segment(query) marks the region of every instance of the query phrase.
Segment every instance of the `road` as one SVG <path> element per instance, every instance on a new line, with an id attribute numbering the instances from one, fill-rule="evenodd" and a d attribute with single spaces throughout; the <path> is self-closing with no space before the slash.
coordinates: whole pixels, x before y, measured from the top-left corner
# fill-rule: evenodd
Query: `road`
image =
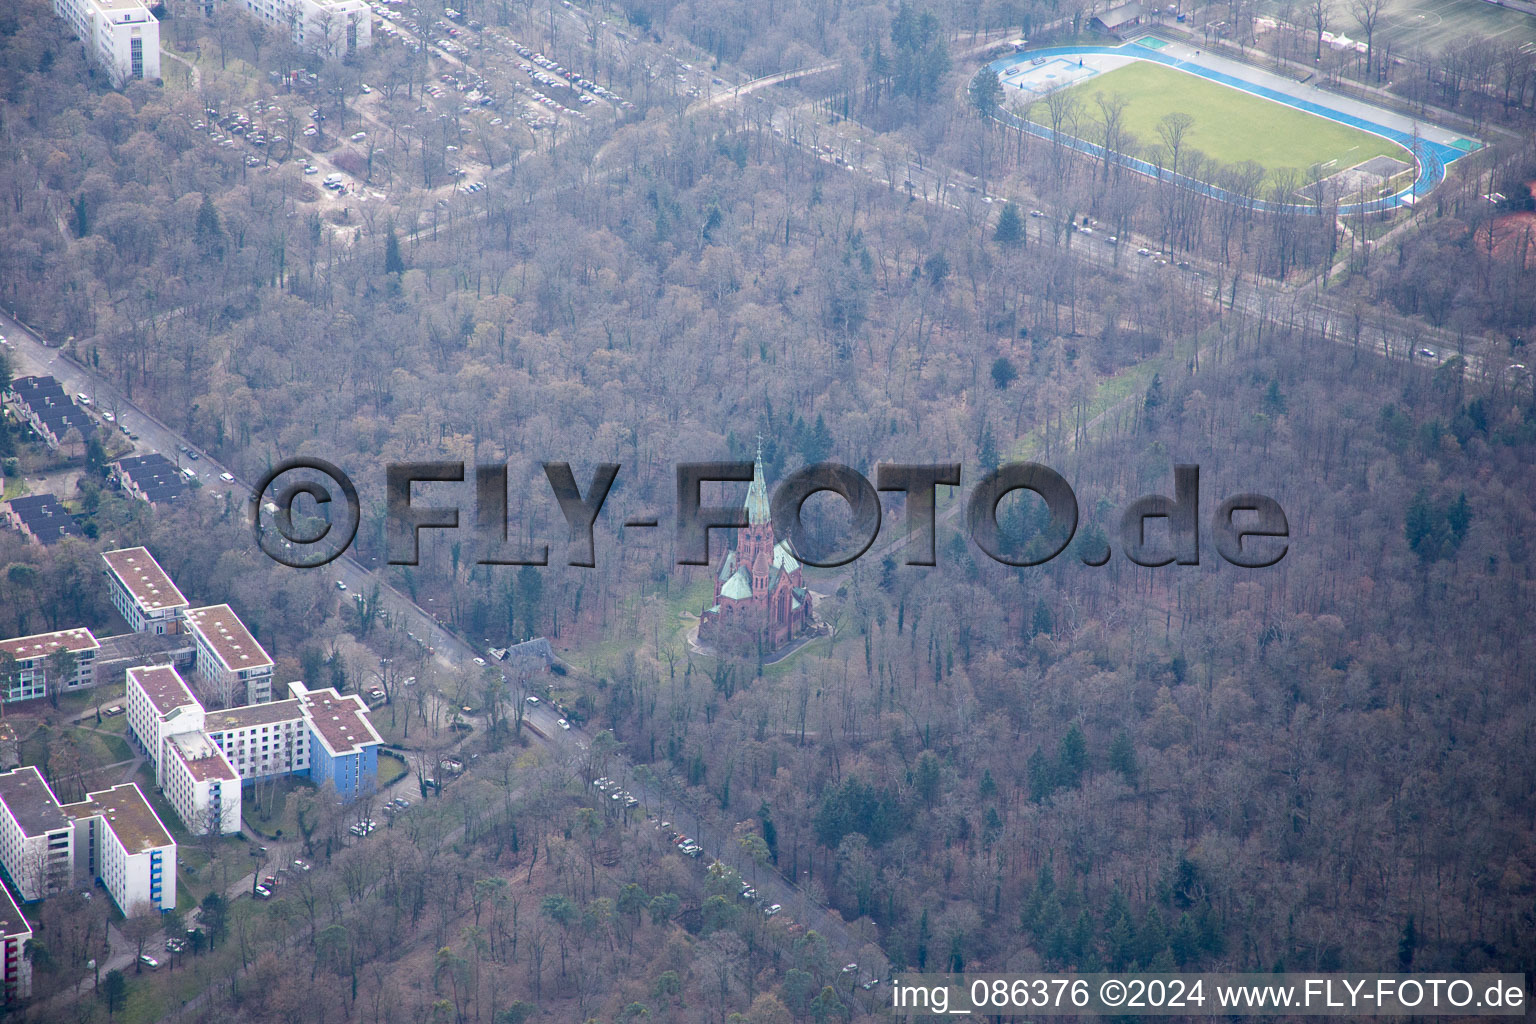
<path id="1" fill-rule="evenodd" d="M 718 857 L 755 882 L 766 903 L 780 902 L 795 921 L 819 932 L 849 960 L 857 957 L 864 944 L 835 912 L 814 903 L 802 889 L 772 872 L 757 872 L 721 827 L 689 805 L 685 794 L 673 792 L 616 756 L 607 771 L 657 815 L 678 822 L 706 848 L 699 867 Z M 97 374 L 43 341 L 13 318 L 0 314 L 21 372 L 53 374 L 69 393 L 86 392 L 138 437 L 136 452 L 159 451 L 179 464 L 186 441 L 178 432 L 122 396 Z M 427 638 L 444 667 L 469 670 L 481 652 L 441 627 L 433 614 L 394 589 L 383 576 L 346 555 L 323 571 L 362 594 L 377 584 L 393 624 Z M 1352 317 L 1322 293 L 1249 280 L 1240 289 L 1229 311 L 1253 317 L 1282 315 L 1283 321 L 1323 332 L 1343 344 L 1353 344 L 1353 332 L 1338 329 Z M 898 187 L 881 173 L 891 156 L 860 141 L 831 131 L 851 160 L 816 139 L 825 126 L 816 126 L 811 140 L 801 139 L 802 125 L 797 108 L 775 109 L 768 123 L 791 144 L 813 151 L 816 159 L 869 177 L 889 188 Z M 1131 238 L 1112 246 L 1099 235 L 1073 232 L 1064 236 L 1070 252 L 1088 266 L 1130 275 L 1188 273 L 1214 282 L 1216 268 L 1196 264 L 1184 270 L 1170 263 L 1122 255 L 1138 246 Z M 959 210 L 969 203 L 990 204 L 985 183 L 949 168 L 906 156 L 906 187 L 911 198 Z M 1362 325 L 1361 348 L 1378 354 L 1402 356 L 1405 338 L 1427 339 L 1445 351 L 1455 346 L 1455 337 L 1402 318 L 1376 312 Z M 581 730 L 560 730 L 553 710 L 543 703 L 528 709 L 527 716 L 542 735 L 535 741 L 554 750 L 585 751 L 590 743 Z M 230 469 L 205 456 L 192 464 L 204 484 L 203 492 L 249 500 L 249 482 L 222 483 L 217 476 Z M 775 82 L 761 79 L 710 100 L 705 109 Z M 1039 236 L 1057 235 L 1065 214 L 1037 218 Z M 1469 375 L 1481 377 L 1481 362 L 1475 354 L 1468 357 Z M 888 964 L 864 964 L 865 972 L 887 977 Z M 246 875 L 231 891 L 248 891 L 252 876 Z M 780 80 L 824 68 L 767 77 Z M 293 850 L 274 844 L 274 857 Z"/>
<path id="2" fill-rule="evenodd" d="M 759 871 L 709 818 L 687 809 L 685 795 L 669 792 L 656 781 L 644 781 L 627 760 L 614 755 L 607 771 L 656 814 L 688 825 L 685 831 L 701 840 L 706 852 L 697 860 L 701 869 L 713 859 L 723 860 L 756 884 L 765 902 L 784 905 L 786 918 L 816 930 L 849 958 L 855 958 L 866 943 L 852 934 L 839 914 L 814 902 L 797 886 L 791 886 L 775 873 Z M 414 632 L 435 649 L 434 657 L 445 669 L 471 671 L 481 652 L 439 624 L 436 616 L 395 589 L 381 574 L 374 572 L 346 554 L 323 570 L 330 579 L 344 582 L 352 593 L 368 593 L 376 584 L 393 627 Z M 57 349 L 47 347 L 35 333 L 6 314 L 0 316 L 12 352 L 27 373 L 50 373 L 63 384 L 67 393 L 105 394 L 108 386 L 95 374 Z M 176 461 L 185 442 L 180 434 L 120 396 L 112 397 L 118 420 L 139 436 L 136 452 L 160 451 Z M 559 714 L 543 700 L 537 705 L 525 705 L 525 717 L 538 730 L 533 741 L 548 748 L 583 752 L 591 742 L 582 729 L 562 730 L 558 725 Z M 218 473 L 230 471 L 205 455 L 196 462 L 200 474 L 214 482 L 203 489 L 219 495 L 229 491 L 243 503 L 252 499 L 251 485 L 239 479 L 227 485 L 217 480 Z M 288 863 L 301 851 L 298 843 L 271 843 L 271 864 Z M 409 774 L 380 796 L 416 795 L 415 779 Z M 231 893 L 249 893 L 255 871 L 230 886 Z M 888 976 L 888 963 L 866 965 L 882 979 Z M 515 699 L 524 700 L 533 693 L 517 692 L 511 679 Z M 646 827 L 637 820 L 632 827 Z"/>

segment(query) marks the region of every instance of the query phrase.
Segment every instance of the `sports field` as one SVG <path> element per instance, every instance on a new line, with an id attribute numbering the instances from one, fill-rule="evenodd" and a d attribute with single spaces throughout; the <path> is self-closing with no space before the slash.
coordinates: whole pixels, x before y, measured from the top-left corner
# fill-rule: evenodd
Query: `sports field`
<path id="1" fill-rule="evenodd" d="M 1125 98 L 1124 124 L 1143 150 L 1161 142 L 1156 126 L 1168 113 L 1183 112 L 1195 119 L 1182 144 L 1223 163 L 1234 164 L 1253 159 L 1271 173 L 1287 167 L 1305 175 L 1314 164 L 1324 163 L 1330 174 L 1382 154 L 1413 163 L 1406 149 L 1379 136 L 1150 61 L 1138 60 L 1069 87 L 1082 104 L 1084 116 L 1102 122 L 1097 96 Z M 1048 126 L 1051 118 L 1045 101 L 1030 107 L 1030 120 Z M 1075 134 L 1093 140 L 1100 132 L 1084 123 Z"/>

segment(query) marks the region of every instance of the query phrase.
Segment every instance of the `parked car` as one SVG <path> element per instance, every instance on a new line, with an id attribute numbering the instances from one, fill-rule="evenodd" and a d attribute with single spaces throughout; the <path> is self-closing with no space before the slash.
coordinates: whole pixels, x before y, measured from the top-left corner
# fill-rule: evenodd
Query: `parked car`
<path id="1" fill-rule="evenodd" d="M 253 891 L 254 898 L 260 900 L 266 900 L 272 898 L 272 891 L 264 885 L 257 885 Z"/>

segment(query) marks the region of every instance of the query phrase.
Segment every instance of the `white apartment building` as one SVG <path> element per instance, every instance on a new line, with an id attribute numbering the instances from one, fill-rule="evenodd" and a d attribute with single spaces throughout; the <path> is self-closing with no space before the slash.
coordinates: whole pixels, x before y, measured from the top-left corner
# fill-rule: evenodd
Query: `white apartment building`
<path id="1" fill-rule="evenodd" d="M 365 0 L 235 0 L 251 15 L 289 34 L 299 46 L 319 52 L 328 57 L 341 57 L 371 45 L 372 16 Z"/>
<path id="2" fill-rule="evenodd" d="M 62 806 L 35 767 L 25 766 L 0 775 L 0 864 L 23 901 L 34 901 L 73 884 L 78 870 L 100 880 L 126 916 L 146 902 L 163 912 L 175 906 L 176 847 L 173 839 L 132 782 L 89 794 L 84 801 Z"/>
<path id="3" fill-rule="evenodd" d="M 74 653 L 74 669 L 63 682 L 64 691 L 92 685 L 95 680 L 95 657 L 101 646 L 89 629 L 82 627 L 0 641 L 0 651 L 15 659 L 16 674 L 9 686 L 0 696 L 6 702 L 34 699 L 46 696 L 49 671 L 53 663 L 51 659 L 61 650 Z"/>
<path id="4" fill-rule="evenodd" d="M 165 759 L 163 790 L 185 825 L 194 835 L 239 833 L 241 826 L 241 780 L 222 752 L 203 731 L 174 734 L 168 738 Z"/>
<path id="5" fill-rule="evenodd" d="M 62 811 L 50 788 L 34 766 L 25 766 L 0 775 L 0 864 L 23 901 L 34 901 L 69 886 L 74 876 L 74 821 Z"/>
<path id="6" fill-rule="evenodd" d="M 242 704 L 258 704 L 272 701 L 272 679 L 274 663 L 228 605 L 224 604 L 188 610 L 184 615 L 184 622 L 196 641 L 195 675 L 204 694 L 226 707 Z"/>
<path id="7" fill-rule="evenodd" d="M 0 977 L 3 988 L 3 1002 L 7 1004 L 29 998 L 31 994 L 31 961 L 25 957 L 25 945 L 32 935 L 30 925 L 5 886 L 0 885 L 0 954 L 3 958 L 3 973 Z"/>
<path id="8" fill-rule="evenodd" d="M 161 78 L 159 23 L 150 10 L 151 4 L 143 0 L 52 0 L 56 14 L 68 23 L 74 33 L 84 44 L 88 57 L 107 70 L 115 87 L 120 87 L 135 78 L 153 82 Z"/>
<path id="9" fill-rule="evenodd" d="M 109 551 L 102 554 L 110 584 L 110 595 L 113 604 L 134 633 L 174 633 L 180 630 L 180 617 L 190 604 L 145 547 Z"/>
<path id="10" fill-rule="evenodd" d="M 171 736 L 182 733 L 194 733 L 204 730 L 205 711 L 172 665 L 131 667 L 126 674 L 126 712 L 130 736 L 145 753 L 156 770 L 156 784 L 162 788 L 166 785 L 163 772 L 166 744 Z"/>
<path id="11" fill-rule="evenodd" d="M 166 795 L 189 832 L 200 835 L 214 828 L 221 835 L 240 831 L 242 781 L 218 747 L 210 741 L 204 729 L 206 713 L 174 668 L 162 665 L 130 668 L 127 673 L 126 712 L 131 737 L 147 755 L 155 770 L 156 784 Z"/>
<path id="12" fill-rule="evenodd" d="M 248 782 L 272 776 L 307 772 L 310 766 L 311 742 L 301 702 L 297 697 L 286 700 L 210 712 L 206 719 L 206 733 L 220 749 L 243 781 Z"/>
<path id="13" fill-rule="evenodd" d="M 74 840 L 80 867 L 101 881 L 121 911 L 127 916 L 146 904 L 163 912 L 176 907 L 176 847 L 173 839 L 135 784 L 127 783 L 89 794 L 81 803 L 64 805 L 60 810 L 74 819 Z"/>

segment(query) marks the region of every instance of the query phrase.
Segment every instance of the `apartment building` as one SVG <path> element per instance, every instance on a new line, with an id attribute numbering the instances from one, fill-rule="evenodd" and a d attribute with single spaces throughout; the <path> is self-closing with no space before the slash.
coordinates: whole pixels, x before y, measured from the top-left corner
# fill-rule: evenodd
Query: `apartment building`
<path id="1" fill-rule="evenodd" d="M 127 783 L 89 794 L 79 803 L 62 805 L 34 766 L 25 766 L 0 775 L 0 864 L 23 901 L 33 901 L 69 887 L 79 874 L 99 879 L 125 915 L 147 903 L 163 911 L 175 907 L 176 844 L 134 783 Z"/>
<path id="2" fill-rule="evenodd" d="M 309 733 L 310 777 L 318 787 L 330 783 L 343 799 L 349 800 L 372 791 L 376 783 L 378 766 L 377 759 L 382 738 L 372 726 L 367 706 L 361 697 L 354 695 L 339 695 L 332 687 L 310 691 L 301 682 L 289 683 L 291 691 L 300 702 L 301 711 Z"/>
<path id="3" fill-rule="evenodd" d="M 95 660 L 101 645 L 87 628 L 81 627 L 0 641 L 0 651 L 14 659 L 16 672 L 3 693 L 4 701 L 11 702 L 46 697 L 50 673 L 60 668 L 57 656 L 61 651 L 73 653 L 73 666 L 63 666 L 68 676 L 60 681 L 65 691 L 93 685 Z"/>
<path id="4" fill-rule="evenodd" d="M 186 610 L 182 619 L 196 641 L 195 676 L 203 693 L 224 707 L 272 701 L 272 678 L 274 663 L 227 604 Z"/>
<path id="5" fill-rule="evenodd" d="M 167 739 L 164 773 L 164 792 L 184 824 L 194 835 L 238 833 L 241 827 L 241 779 L 217 745 L 203 731 L 173 734 Z"/>
<path id="6" fill-rule="evenodd" d="M 240 707 L 208 713 L 206 724 L 207 734 L 223 753 L 245 784 L 274 776 L 309 773 L 312 746 L 299 699 L 291 698 L 286 700 Z"/>
<path id="7" fill-rule="evenodd" d="M 331 784 L 345 801 L 372 792 L 376 783 L 378 750 L 383 740 L 372 725 L 366 704 L 358 695 L 341 695 L 331 688 L 311 690 L 300 682 L 289 683 L 290 698 L 282 701 L 208 713 L 205 727 L 210 738 L 223 752 L 244 783 L 279 775 L 306 774 L 319 786 Z"/>
<path id="8" fill-rule="evenodd" d="M 86 414 L 64 390 L 61 384 L 51 375 L 19 377 L 11 382 L 5 394 L 8 403 L 21 419 L 52 449 L 58 449 L 67 443 L 83 447 L 95 434 L 95 427 Z"/>
<path id="9" fill-rule="evenodd" d="M 290 35 L 298 46 L 319 52 L 328 57 L 339 57 L 371 46 L 372 16 L 365 0 L 236 0 L 248 14 Z"/>
<path id="10" fill-rule="evenodd" d="M 190 604 L 155 559 L 144 546 L 106 552 L 102 554 L 110 584 L 110 595 L 113 604 L 133 632 L 173 633 L 180 631 L 180 617 Z"/>
<path id="11" fill-rule="evenodd" d="M 188 490 L 187 478 L 179 468 L 157 451 L 140 456 L 128 456 L 114 462 L 109 472 L 111 480 L 126 493 L 154 507 L 161 508 L 181 500 Z"/>
<path id="12" fill-rule="evenodd" d="M 74 821 L 74 844 L 80 869 L 100 881 L 126 916 L 145 904 L 163 912 L 176 907 L 176 844 L 135 783 L 127 783 L 89 794 L 83 802 L 61 806 L 60 810 Z"/>
<path id="13" fill-rule="evenodd" d="M 191 671 L 195 657 L 195 643 L 190 633 L 130 633 L 98 638 L 100 648 L 94 658 L 94 683 L 98 686 L 120 685 L 125 683 L 127 669 L 160 664 L 173 665 L 179 670 Z"/>
<path id="14" fill-rule="evenodd" d="M 283 775 L 308 775 L 319 787 L 330 785 L 346 801 L 371 792 L 376 784 L 381 737 L 371 724 L 367 706 L 359 696 L 338 694 L 333 688 L 310 689 L 300 682 L 289 683 L 289 699 L 206 712 L 172 665 L 131 667 L 127 673 L 127 718 L 131 737 L 155 767 L 156 782 L 190 831 L 200 835 L 215 827 L 225 833 L 239 830 L 242 785 Z"/>
<path id="15" fill-rule="evenodd" d="M 8 1004 L 31 996 L 31 963 L 25 956 L 25 947 L 32 934 L 30 925 L 5 886 L 0 885 L 0 957 L 3 961 L 3 971 L 0 975 L 0 984 L 3 988 L 3 1003 Z"/>
<path id="16" fill-rule="evenodd" d="M 46 546 L 57 542 L 65 537 L 82 537 L 83 533 L 69 512 L 51 492 L 20 496 L 0 506 L 0 523 L 14 529 L 38 543 Z"/>
<path id="17" fill-rule="evenodd" d="M 155 81 L 161 78 L 159 32 L 159 22 L 151 12 L 151 4 L 143 0 L 52 0 L 55 13 L 68 23 L 76 36 L 83 42 L 88 57 L 106 70 L 114 86 L 119 87 L 134 79 Z"/>
<path id="18" fill-rule="evenodd" d="M 241 780 L 219 748 L 212 743 L 204 729 L 207 714 L 173 666 L 160 665 L 132 668 L 127 671 L 126 712 L 130 737 L 148 757 L 155 770 L 156 785 L 164 792 L 189 832 L 200 835 L 214 829 L 221 835 L 240 831 Z"/>
<path id="19" fill-rule="evenodd" d="M 34 901 L 66 888 L 74 878 L 74 821 L 62 811 L 52 791 L 35 767 L 25 766 L 0 775 L 0 864 L 22 901 Z"/>
<path id="20" fill-rule="evenodd" d="M 182 733 L 195 733 L 204 730 L 205 711 L 173 666 L 157 665 L 132 668 L 127 671 L 126 694 L 126 714 L 130 736 L 155 768 L 157 786 L 164 788 L 163 764 L 166 745 L 171 736 Z"/>

